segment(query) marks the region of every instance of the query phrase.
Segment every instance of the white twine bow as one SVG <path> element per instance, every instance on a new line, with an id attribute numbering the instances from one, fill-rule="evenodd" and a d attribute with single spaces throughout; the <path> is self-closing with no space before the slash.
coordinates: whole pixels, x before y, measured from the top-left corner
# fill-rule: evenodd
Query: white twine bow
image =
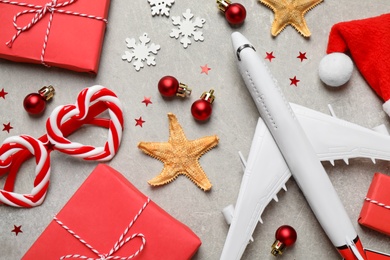
<path id="1" fill-rule="evenodd" d="M 107 19 L 97 16 L 64 10 L 58 8 L 64 7 L 73 4 L 78 0 L 71 0 L 61 3 L 57 3 L 57 0 L 52 0 L 44 5 L 36 5 L 25 3 L 21 3 L 13 1 L 4 0 L 0 0 L 0 3 L 8 4 L 26 7 L 31 8 L 17 13 L 13 18 L 13 24 L 17 32 L 13 36 L 6 44 L 7 46 L 11 48 L 13 44 L 20 34 L 31 29 L 35 25 L 47 14 L 49 14 L 49 21 L 47 27 L 40 58 L 42 65 L 48 66 L 44 61 L 44 57 L 51 28 L 54 12 L 70 15 L 78 16 L 98 20 L 107 23 Z M 20 27 L 17 23 L 17 19 L 21 16 L 30 13 L 35 13 L 35 14 L 31 21 L 24 27 Z"/>
<path id="2" fill-rule="evenodd" d="M 139 211 L 132 220 L 121 235 L 118 240 L 108 254 L 102 254 L 94 248 L 79 236 L 76 233 L 55 217 L 54 216 L 54 220 L 62 227 L 71 234 L 100 258 L 95 258 L 98 260 L 107 260 L 111 259 L 118 260 L 116 259 L 123 260 L 128 260 L 133 258 L 137 256 L 141 252 L 142 252 L 146 243 L 146 239 L 142 233 L 135 233 L 129 237 L 125 239 L 124 238 L 130 229 L 149 203 L 151 198 L 147 198 L 147 201 L 143 205 Z M 117 256 L 112 255 L 119 250 L 125 244 L 136 237 L 140 237 L 142 239 L 142 243 L 137 251 L 133 254 L 129 256 L 125 257 Z M 78 258 L 80 259 L 96 259 L 77 254 L 71 254 L 67 255 L 61 257 L 60 259 Z"/>

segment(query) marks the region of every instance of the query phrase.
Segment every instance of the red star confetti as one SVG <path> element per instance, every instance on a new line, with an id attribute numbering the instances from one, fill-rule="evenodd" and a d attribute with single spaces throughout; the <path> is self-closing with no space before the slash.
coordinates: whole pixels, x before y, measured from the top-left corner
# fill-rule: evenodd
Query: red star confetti
<path id="1" fill-rule="evenodd" d="M 17 237 L 18 233 L 23 233 L 21 229 L 22 226 L 18 226 L 14 225 L 14 229 L 10 232 L 14 232 Z"/>
<path id="2" fill-rule="evenodd" d="M 149 106 L 147 105 L 152 104 L 151 97 L 144 97 L 144 101 L 143 99 L 142 103 L 145 103 L 146 106 Z"/>
<path id="3" fill-rule="evenodd" d="M 140 118 L 139 116 L 139 119 L 135 119 L 136 123 L 135 126 L 139 126 L 142 127 L 143 125 L 143 123 L 145 123 L 144 119 L 143 121 L 141 116 Z"/>
<path id="4" fill-rule="evenodd" d="M 8 124 L 3 124 L 4 127 L 2 131 L 7 131 L 9 133 L 12 128 L 13 130 L 13 128 L 10 124 L 10 122 L 6 123 Z"/>
<path id="5" fill-rule="evenodd" d="M 53 151 L 54 150 L 55 144 L 50 143 L 52 142 L 46 141 L 48 142 L 44 144 L 47 150 L 49 151 Z"/>
<path id="6" fill-rule="evenodd" d="M 267 59 L 271 62 L 274 57 L 275 59 L 275 56 L 273 56 L 273 52 L 267 53 L 269 52 L 266 52 L 266 56 L 265 59 Z"/>
<path id="7" fill-rule="evenodd" d="M 200 66 L 201 68 L 201 74 L 204 73 L 207 75 L 208 75 L 208 71 L 212 69 L 210 68 L 209 68 L 207 64 L 204 66 Z"/>
<path id="8" fill-rule="evenodd" d="M 291 83 L 290 84 L 290 85 L 294 85 L 297 86 L 298 82 L 299 82 L 301 81 L 297 79 L 295 75 L 294 78 L 290 78 Z"/>
<path id="9" fill-rule="evenodd" d="M 5 97 L 8 93 L 9 92 L 5 92 L 4 89 L 4 87 L 0 92 L 0 98 L 1 96 L 4 100 L 5 98 Z"/>
<path id="10" fill-rule="evenodd" d="M 299 56 L 296 57 L 298 58 L 302 61 L 301 62 L 305 59 L 307 59 L 306 54 L 306 52 L 302 53 L 303 52 L 299 52 Z"/>

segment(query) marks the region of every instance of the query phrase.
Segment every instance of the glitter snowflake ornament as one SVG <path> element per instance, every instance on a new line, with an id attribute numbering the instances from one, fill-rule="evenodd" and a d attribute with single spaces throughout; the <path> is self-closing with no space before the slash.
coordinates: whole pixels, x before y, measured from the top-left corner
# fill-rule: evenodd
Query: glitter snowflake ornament
<path id="1" fill-rule="evenodd" d="M 151 7 L 152 16 L 158 15 L 162 14 L 161 15 L 169 17 L 170 13 L 169 15 L 170 7 L 174 4 L 174 0 L 148 0 L 149 3 Z"/>
<path id="2" fill-rule="evenodd" d="M 148 34 L 144 33 L 143 35 L 139 37 L 140 42 L 141 43 L 137 44 L 135 38 L 126 38 L 127 47 L 133 51 L 125 51 L 125 53 L 122 57 L 122 60 L 126 60 L 130 63 L 135 58 L 133 65 L 137 71 L 144 67 L 145 59 L 148 66 L 152 65 L 156 65 L 155 58 L 154 56 L 149 56 L 152 54 L 157 54 L 157 52 L 160 48 L 160 46 L 153 43 L 149 45 L 147 44 L 150 42 L 150 38 L 148 38 Z"/>
<path id="3" fill-rule="evenodd" d="M 195 41 L 203 41 L 204 39 L 203 34 L 201 31 L 197 31 L 198 28 L 202 28 L 206 20 L 202 18 L 197 17 L 194 22 L 190 19 L 192 19 L 194 15 L 192 14 L 190 9 L 187 9 L 185 13 L 183 13 L 183 18 L 184 16 L 185 20 L 181 20 L 181 17 L 179 16 L 172 17 L 173 25 L 178 26 L 179 26 L 178 29 L 174 28 L 170 34 L 170 37 L 178 39 L 180 36 L 182 37 L 180 41 L 183 45 L 184 48 L 187 48 L 190 43 L 191 45 L 191 41 L 190 39 L 192 35 Z"/>

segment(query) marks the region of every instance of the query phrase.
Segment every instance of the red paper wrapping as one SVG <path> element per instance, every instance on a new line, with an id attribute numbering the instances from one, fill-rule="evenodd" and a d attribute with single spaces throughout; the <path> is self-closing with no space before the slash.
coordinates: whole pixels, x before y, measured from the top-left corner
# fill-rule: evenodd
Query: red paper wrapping
<path id="1" fill-rule="evenodd" d="M 358 222 L 362 225 L 383 233 L 389 235 L 390 235 L 390 176 L 380 173 L 375 173 L 373 179 L 371 183 L 364 203 L 359 217 Z"/>
<path id="2" fill-rule="evenodd" d="M 386 254 L 385 254 L 381 252 L 370 250 L 365 249 L 365 253 L 368 260 L 388 260 L 390 259 L 390 255 Z"/>
<path id="3" fill-rule="evenodd" d="M 20 4 L 24 3 L 30 6 L 22 6 L 6 3 L 8 0 L 0 0 L 0 58 L 6 59 L 18 62 L 37 63 L 42 64 L 42 52 L 44 48 L 44 55 L 43 61 L 46 65 L 59 67 L 81 72 L 86 72 L 97 73 L 99 64 L 105 30 L 106 26 L 106 22 L 101 20 L 64 13 L 59 10 L 89 15 L 96 17 L 107 18 L 110 0 L 58 0 L 57 7 L 53 7 L 55 0 L 19 0 L 14 1 Z M 14 41 L 11 48 L 5 44 L 12 39 L 17 32 L 14 26 L 14 17 L 19 13 L 28 11 L 28 13 L 18 16 L 16 22 L 21 29 L 32 23 L 31 28 L 21 33 Z M 39 16 L 39 11 L 44 14 L 41 19 L 34 23 L 32 22 L 35 15 Z M 44 6 L 49 3 L 48 11 L 44 12 L 37 6 Z M 45 38 L 48 28 L 49 30 L 46 47 L 44 47 Z M 49 27 L 50 16 L 53 9 L 52 20 Z M 64 4 L 65 2 L 65 6 L 58 6 Z"/>
<path id="4" fill-rule="evenodd" d="M 108 254 L 121 235 L 144 205 L 148 198 L 132 185 L 123 175 L 106 165 L 100 164 L 91 174 L 57 215 L 56 218 L 73 231 L 101 254 Z M 186 226 L 175 219 L 153 202 L 150 201 L 129 230 L 127 237 L 137 233 L 142 233 L 146 239 L 146 243 L 143 249 L 134 259 L 164 259 L 177 260 L 189 259 L 193 256 L 201 244 L 200 239 Z M 61 226 L 53 220 L 27 252 L 22 259 L 59 259 L 63 256 L 77 254 L 95 259 L 101 259 Z M 142 244 L 141 238 L 135 238 L 122 246 L 113 256 L 127 257 L 135 253 Z"/>

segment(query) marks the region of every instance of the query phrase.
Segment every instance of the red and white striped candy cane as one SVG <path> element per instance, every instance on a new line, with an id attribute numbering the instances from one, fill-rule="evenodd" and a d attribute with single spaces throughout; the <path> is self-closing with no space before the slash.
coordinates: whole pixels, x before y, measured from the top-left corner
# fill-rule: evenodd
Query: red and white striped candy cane
<path id="1" fill-rule="evenodd" d="M 40 205 L 45 198 L 49 183 L 50 171 L 50 161 L 48 149 L 54 149 L 73 156 L 80 157 L 86 160 L 97 160 L 101 161 L 110 160 L 116 153 L 119 148 L 121 140 L 123 128 L 123 114 L 120 102 L 114 92 L 102 86 L 95 86 L 85 89 L 80 92 L 75 105 L 68 105 L 57 107 L 46 122 L 47 134 L 43 135 L 39 140 L 27 135 L 15 136 L 6 139 L 0 148 L 0 176 L 9 172 L 9 175 L 4 185 L 4 189 L 0 190 L 0 202 L 11 206 L 20 207 L 32 207 Z M 66 137 L 85 124 L 91 124 L 108 128 L 108 139 L 103 147 L 96 147 L 69 141 Z M 21 194 L 13 192 L 14 183 L 18 169 L 23 162 L 32 155 L 35 156 L 37 166 L 35 172 L 34 187 L 30 194 Z M 108 110 L 111 119 L 97 117 L 106 110 Z"/>
<path id="2" fill-rule="evenodd" d="M 18 152 L 27 149 L 31 154 L 35 156 L 36 165 L 35 174 L 34 186 L 30 194 L 21 194 L 4 190 L 0 190 L 0 202 L 4 203 L 4 204 L 16 207 L 32 207 L 40 205 L 43 201 L 46 195 L 49 183 L 50 175 L 50 159 L 47 151 L 42 142 L 28 135 L 22 135 L 20 136 L 13 136 L 6 139 L 0 147 L 0 167 L 8 167 L 14 163 L 13 155 Z"/>
<path id="3" fill-rule="evenodd" d="M 72 156 L 79 157 L 88 160 L 106 161 L 111 159 L 116 153 L 119 147 L 121 140 L 123 128 L 123 114 L 121 104 L 114 92 L 102 86 L 98 85 L 85 89 L 79 93 L 76 104 L 57 107 L 52 113 L 46 123 L 48 140 L 54 145 L 55 149 Z M 94 104 L 102 103 L 107 107 L 110 118 L 110 121 L 108 127 L 108 139 L 104 146 L 100 147 L 96 147 L 88 145 L 84 145 L 77 142 L 72 142 L 65 137 L 62 130 L 64 124 L 70 120 L 82 122 L 88 117 L 90 110 L 94 108 Z"/>

